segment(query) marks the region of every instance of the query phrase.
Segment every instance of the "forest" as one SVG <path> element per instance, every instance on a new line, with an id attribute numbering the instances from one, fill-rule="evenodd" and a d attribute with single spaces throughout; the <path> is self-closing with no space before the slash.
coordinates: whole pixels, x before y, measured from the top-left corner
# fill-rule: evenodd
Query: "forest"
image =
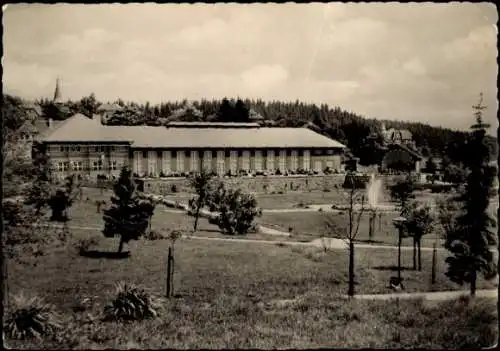
<path id="1" fill-rule="evenodd" d="M 437 157 L 443 159 L 443 166 L 450 164 L 459 165 L 466 163 L 467 152 L 465 152 L 470 133 L 466 131 L 459 131 L 427 125 L 422 123 L 375 119 L 365 117 L 337 106 L 333 107 L 323 104 L 319 105 L 297 101 L 293 102 L 253 100 L 236 98 L 225 98 L 213 100 L 164 102 L 158 104 L 127 102 L 120 99 L 112 103 L 121 107 L 112 113 L 105 123 L 109 125 L 147 125 L 156 126 L 165 125 L 172 121 L 203 121 L 240 122 L 257 121 L 264 125 L 279 127 L 300 127 L 307 125 L 318 132 L 347 145 L 351 153 L 360 159 L 361 164 L 368 165 L 378 163 L 376 151 L 382 142 L 381 135 L 381 127 L 383 122 L 386 128 L 406 129 L 412 133 L 417 149 L 426 157 Z M 57 105 L 48 99 L 40 99 L 34 102 L 41 106 L 44 117 L 62 120 L 78 112 L 92 117 L 104 103 L 97 100 L 93 93 L 77 101 L 68 101 Z M 497 139 L 489 136 L 487 140 L 492 156 L 497 157 Z M 473 114 L 471 108 L 471 125 L 473 121 Z"/>

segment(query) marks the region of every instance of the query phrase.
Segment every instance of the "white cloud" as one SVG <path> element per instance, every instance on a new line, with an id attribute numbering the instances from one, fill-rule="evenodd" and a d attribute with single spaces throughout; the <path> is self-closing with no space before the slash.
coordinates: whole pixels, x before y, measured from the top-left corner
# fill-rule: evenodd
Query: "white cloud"
<path id="1" fill-rule="evenodd" d="M 241 77 L 243 85 L 251 91 L 266 91 L 275 87 L 287 80 L 288 76 L 287 70 L 280 65 L 277 64 L 273 65 L 261 65 L 253 67 L 252 68 L 241 73 Z"/>
<path id="2" fill-rule="evenodd" d="M 403 68 L 405 70 L 411 74 L 416 75 L 423 75 L 427 72 L 425 67 L 419 58 L 415 58 L 411 60 L 404 63 Z"/>
<path id="3" fill-rule="evenodd" d="M 126 100 L 155 101 L 188 98 L 235 96 L 290 100 L 299 99 L 343 106 L 366 115 L 392 118 L 449 120 L 451 124 L 470 118 L 470 107 L 480 90 L 484 91 L 491 118 L 495 117 L 497 64 L 496 29 L 493 25 L 498 17 L 494 8 L 472 4 L 465 5 L 350 4 L 337 3 L 333 4 L 173 5 L 105 5 L 93 6 L 53 5 L 24 5 L 20 11 L 12 11 L 13 5 L 4 14 L 4 88 L 27 97 L 51 96 L 56 76 L 63 76 L 63 96 L 75 99 L 94 91 L 98 97 L 113 99 L 120 96 Z"/>

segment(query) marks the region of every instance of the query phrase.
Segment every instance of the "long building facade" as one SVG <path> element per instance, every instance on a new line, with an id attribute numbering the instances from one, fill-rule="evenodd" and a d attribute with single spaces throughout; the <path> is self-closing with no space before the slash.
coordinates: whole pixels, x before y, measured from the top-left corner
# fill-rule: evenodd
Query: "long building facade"
<path id="1" fill-rule="evenodd" d="M 74 174 L 83 179 L 94 179 L 101 175 L 107 178 L 117 177 L 123 166 L 130 167 L 136 177 L 158 177 L 181 176 L 203 169 L 219 175 L 248 173 L 252 174 L 298 173 L 309 172 L 322 173 L 326 170 L 339 171 L 342 166 L 342 157 L 345 146 L 307 128 L 286 128 L 264 127 L 254 123 L 215 123 L 205 122 L 199 123 L 177 122 L 165 127 L 137 126 L 106 126 L 101 123 L 101 115 L 91 118 L 78 114 L 67 120 L 49 135 L 41 140 L 50 159 L 54 178 L 60 179 L 70 174 Z"/>

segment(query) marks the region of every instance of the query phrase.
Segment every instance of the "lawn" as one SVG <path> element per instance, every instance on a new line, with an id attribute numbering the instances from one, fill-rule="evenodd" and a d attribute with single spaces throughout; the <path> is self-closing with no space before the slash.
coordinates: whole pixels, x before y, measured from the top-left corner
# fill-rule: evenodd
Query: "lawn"
<path id="1" fill-rule="evenodd" d="M 338 300 L 339 296 L 347 291 L 347 255 L 345 251 L 324 252 L 319 249 L 273 244 L 252 244 L 181 239 L 175 246 L 176 263 L 175 290 L 179 297 L 165 304 L 167 312 L 158 320 L 125 324 L 99 321 L 85 322 L 85 312 L 73 312 L 73 307 L 86 296 L 92 299 L 92 306 L 87 312 L 97 316 L 113 296 L 114 286 L 119 281 L 139 283 L 155 294 L 164 294 L 168 241 L 138 241 L 131 245 L 131 257 L 120 260 L 86 258 L 78 255 L 72 245 L 47 251 L 45 256 L 28 258 L 23 264 L 9 259 L 6 266 L 7 293 L 16 294 L 23 291 L 37 294 L 56 306 L 67 322 L 68 333 L 61 345 L 43 344 L 47 348 L 109 348 L 130 346 L 138 348 L 291 348 L 338 347 L 454 347 L 477 336 L 475 343 L 490 344 L 495 335 L 490 326 L 497 318 L 492 303 L 477 301 L 478 306 L 449 305 L 449 313 L 443 313 L 443 308 L 426 307 L 417 302 L 399 302 L 399 309 L 392 303 Z M 395 274 L 392 267 L 396 262 L 393 249 L 357 249 L 356 254 L 357 293 L 388 293 L 388 279 Z M 406 292 L 459 289 L 444 276 L 444 256 L 439 256 L 437 285 L 430 287 L 430 253 L 423 252 L 424 272 L 403 271 Z M 100 239 L 96 249 L 104 251 L 116 250 L 118 239 L 104 239 L 100 233 L 86 231 L 75 235 L 95 236 Z M 406 267 L 411 263 L 410 252 L 404 252 L 403 262 Z M 478 288 L 492 288 L 492 284 L 479 280 Z M 293 306 L 284 306 L 284 299 L 292 299 Z M 470 320 L 472 314 L 477 314 L 474 325 Z"/>
<path id="2" fill-rule="evenodd" d="M 291 213 L 265 212 L 259 220 L 262 225 L 270 225 L 274 228 L 279 228 L 287 232 L 289 227 L 293 228 L 292 232 L 295 237 L 304 239 L 309 238 L 311 239 L 323 236 L 328 236 L 341 238 L 344 234 L 348 221 L 348 217 L 347 212 L 342 213 L 330 212 L 313 212 L 295 212 Z M 372 240 L 377 244 L 397 245 L 398 241 L 398 234 L 391 220 L 397 216 L 395 213 L 381 213 L 381 218 L 379 222 L 379 215 L 377 215 L 375 223 L 375 233 Z M 367 242 L 369 239 L 369 215 L 366 211 L 361 218 L 357 240 L 359 242 Z M 432 247 L 436 237 L 434 234 L 429 234 L 423 237 L 422 246 Z M 327 220 L 332 221 L 337 225 L 339 229 L 337 233 L 332 234 L 325 224 Z M 403 238 L 403 245 L 412 245 L 412 238 Z M 440 245 L 444 242 L 439 238 Z"/>

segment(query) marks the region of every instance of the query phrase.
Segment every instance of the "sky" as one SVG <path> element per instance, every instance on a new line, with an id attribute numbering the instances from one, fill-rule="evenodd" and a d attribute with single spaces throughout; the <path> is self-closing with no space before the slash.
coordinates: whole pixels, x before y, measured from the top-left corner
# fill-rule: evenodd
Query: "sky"
<path id="1" fill-rule="evenodd" d="M 93 92 L 100 101 L 122 100 L 154 103 L 171 100 L 234 97 L 325 103 L 372 118 L 423 122 L 455 129 L 467 129 L 473 122 L 472 105 L 477 103 L 480 91 L 484 93 L 485 119 L 497 127 L 497 11 L 494 5 L 486 3 L 411 4 L 388 3 L 222 4 L 148 4 L 78 5 L 12 4 L 4 8 L 3 21 L 3 91 L 29 99 L 53 96 L 56 78 L 61 76 L 63 99 L 76 100 Z"/>

